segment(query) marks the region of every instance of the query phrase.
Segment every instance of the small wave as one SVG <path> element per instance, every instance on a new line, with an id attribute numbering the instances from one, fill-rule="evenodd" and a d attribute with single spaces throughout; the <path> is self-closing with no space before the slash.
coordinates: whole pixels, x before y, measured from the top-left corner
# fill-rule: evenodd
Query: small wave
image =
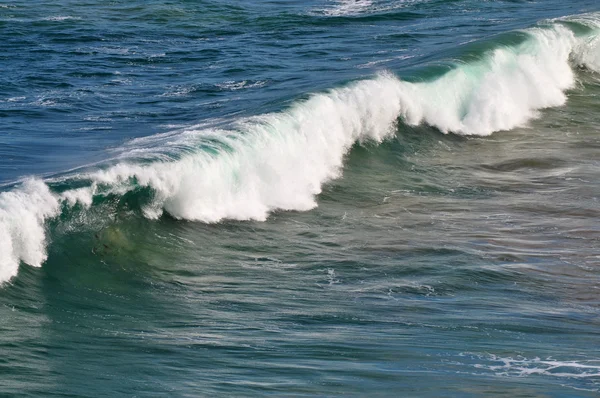
<path id="1" fill-rule="evenodd" d="M 27 99 L 26 98 L 25 96 L 17 96 L 15 97 L 10 97 L 5 100 L 1 101 L 4 102 L 10 102 L 8 103 L 15 102 L 21 102 Z"/>
<path id="2" fill-rule="evenodd" d="M 330 17 L 350 17 L 362 15 L 369 13 L 380 13 L 392 11 L 402 8 L 404 8 L 414 3 L 420 3 L 426 0 L 404 0 L 388 2 L 369 0 L 331 0 L 330 2 L 334 4 L 322 9 L 315 10 L 315 14 L 320 15 L 324 15 Z"/>
<path id="3" fill-rule="evenodd" d="M 312 96 L 281 112 L 266 114 L 211 126 L 202 126 L 182 132 L 162 135 L 156 139 L 148 138 L 136 141 L 114 165 L 85 173 L 73 174 L 59 181 L 27 180 L 12 191 L 0 193 L 0 282 L 15 276 L 20 262 L 39 267 L 46 259 L 45 222 L 74 206 L 89 208 L 98 197 L 132 195 L 141 190 L 148 192 L 139 202 L 142 215 L 153 220 L 166 212 L 174 218 L 213 223 L 226 219 L 263 221 L 274 210 L 306 211 L 317 206 L 316 198 L 325 183 L 341 176 L 344 158 L 356 142 L 380 142 L 394 135 L 398 121 L 409 125 L 428 124 L 445 133 L 484 135 L 521 126 L 538 115 L 540 109 L 564 104 L 567 98 L 565 92 L 575 84 L 575 66 L 600 71 L 597 55 L 598 27 L 593 23 L 585 22 L 591 31 L 578 37 L 560 20 L 549 25 L 524 31 L 526 39 L 519 44 L 499 47 L 484 54 L 475 61 L 458 63 L 445 74 L 432 81 L 408 82 L 388 73 Z M 600 20 L 598 14 L 586 17 L 594 22 Z"/>
<path id="4" fill-rule="evenodd" d="M 353 15 L 358 14 L 364 11 L 373 5 L 373 0 L 339 0 L 335 6 L 329 9 L 324 10 L 324 14 L 332 16 L 349 15 Z"/>
<path id="5" fill-rule="evenodd" d="M 81 18 L 80 17 L 68 16 L 50 16 L 48 17 L 42 18 L 42 20 L 49 21 L 54 21 L 59 22 L 67 20 L 81 20 Z"/>
<path id="6" fill-rule="evenodd" d="M 250 82 L 245 80 L 243 81 L 228 81 L 221 83 L 216 84 L 217 87 L 223 90 L 234 91 L 251 88 L 258 88 L 263 87 L 267 83 L 264 81 L 258 81 Z"/>

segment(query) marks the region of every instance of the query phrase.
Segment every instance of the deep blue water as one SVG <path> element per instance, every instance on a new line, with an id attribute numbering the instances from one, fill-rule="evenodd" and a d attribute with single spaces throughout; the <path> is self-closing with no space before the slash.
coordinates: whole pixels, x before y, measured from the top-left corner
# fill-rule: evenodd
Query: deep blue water
<path id="1" fill-rule="evenodd" d="M 597 1 L 356 0 L 352 1 L 59 1 L 3 1 L 0 15 L 0 395 L 13 396 L 487 396 L 532 397 L 597 396 L 600 386 L 600 9 Z"/>

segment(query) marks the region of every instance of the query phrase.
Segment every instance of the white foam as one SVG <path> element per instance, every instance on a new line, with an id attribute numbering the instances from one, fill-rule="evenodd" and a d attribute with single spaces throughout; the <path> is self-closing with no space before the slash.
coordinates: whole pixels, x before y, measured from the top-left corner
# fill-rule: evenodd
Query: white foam
<path id="1" fill-rule="evenodd" d="M 562 361 L 551 358 L 543 359 L 538 358 L 512 357 L 501 357 L 493 355 L 478 358 L 484 359 L 493 363 L 479 364 L 474 365 L 476 368 L 489 370 L 499 375 L 507 376 L 512 375 L 523 377 L 534 375 L 539 375 L 550 376 L 560 378 L 578 378 L 582 379 L 589 378 L 596 378 L 600 377 L 600 360 L 570 361 Z"/>
<path id="2" fill-rule="evenodd" d="M 45 221 L 50 217 L 56 216 L 59 211 L 59 201 L 55 195 L 51 193 L 46 184 L 39 180 L 27 180 L 18 188 L 12 191 L 0 193 L 0 282 L 5 281 L 16 275 L 20 261 L 24 262 L 33 266 L 40 267 L 46 259 L 46 252 Z"/>
<path id="3" fill-rule="evenodd" d="M 226 82 L 216 84 L 216 88 L 217 87 L 223 90 L 234 91 L 251 88 L 258 88 L 262 87 L 267 83 L 264 81 L 249 82 L 244 80 L 242 81 L 224 81 Z"/>
<path id="4" fill-rule="evenodd" d="M 91 206 L 93 201 L 93 197 L 96 192 L 96 186 L 94 183 L 91 187 L 87 187 L 76 189 L 69 190 L 64 192 L 59 196 L 61 200 L 65 202 L 70 206 L 74 206 L 78 204 L 82 206 L 88 210 Z"/>
<path id="5" fill-rule="evenodd" d="M 407 7 L 415 3 L 421 3 L 428 0 L 396 0 L 392 1 L 356 0 L 330 0 L 331 5 L 323 9 L 319 9 L 315 10 L 315 13 L 332 17 L 345 16 L 356 16 L 368 14 L 387 12 Z"/>
<path id="6" fill-rule="evenodd" d="M 580 44 L 577 50 L 573 55 L 574 60 L 581 66 L 585 67 L 590 70 L 595 72 L 600 73 L 600 36 L 596 36 L 586 39 L 584 43 Z"/>
<path id="7" fill-rule="evenodd" d="M 49 16 L 51 17 L 47 17 L 43 18 L 43 20 L 50 21 L 56 21 L 58 22 L 68 20 L 78 20 L 82 19 L 80 17 L 68 16 Z"/>
<path id="8" fill-rule="evenodd" d="M 335 5 L 330 8 L 324 10 L 324 14 L 331 16 L 339 16 L 356 15 L 361 13 L 368 9 L 372 6 L 373 2 L 372 0 L 337 0 Z"/>

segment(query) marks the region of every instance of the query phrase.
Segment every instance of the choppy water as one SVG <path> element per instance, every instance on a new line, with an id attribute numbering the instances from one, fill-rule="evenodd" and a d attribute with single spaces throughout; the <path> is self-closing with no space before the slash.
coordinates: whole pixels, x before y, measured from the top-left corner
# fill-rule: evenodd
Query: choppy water
<path id="1" fill-rule="evenodd" d="M 301 1 L 10 1 L 0 5 L 0 395 L 12 396 L 288 396 L 596 396 L 600 390 L 600 11 L 597 1 Z"/>

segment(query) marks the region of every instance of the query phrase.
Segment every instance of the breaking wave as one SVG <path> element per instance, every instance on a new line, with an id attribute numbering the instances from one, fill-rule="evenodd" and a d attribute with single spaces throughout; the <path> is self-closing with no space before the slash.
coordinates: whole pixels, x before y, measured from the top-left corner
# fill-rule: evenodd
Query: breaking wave
<path id="1" fill-rule="evenodd" d="M 517 44 L 499 45 L 469 61 L 455 62 L 450 70 L 434 79 L 408 82 L 388 73 L 312 96 L 283 111 L 234 121 L 223 127 L 200 127 L 155 138 L 160 145 L 141 145 L 130 152 L 130 156 L 113 165 L 52 180 L 29 179 L 11 190 L 0 194 L 0 282 L 15 276 L 21 262 L 40 267 L 46 259 L 46 222 L 75 207 L 88 210 L 101 197 L 126 195 L 144 189 L 150 192 L 139 207 L 146 218 L 158 218 L 165 212 L 174 218 L 213 223 L 224 219 L 245 220 L 265 220 L 270 212 L 276 210 L 309 210 L 317 205 L 316 198 L 324 183 L 341 176 L 344 157 L 356 142 L 379 142 L 396 134 L 398 122 L 410 125 L 427 124 L 447 133 L 483 136 L 524 125 L 537 116 L 540 109 L 563 105 L 567 98 L 565 92 L 576 83 L 576 68 L 583 67 L 596 72 L 600 72 L 600 16 L 593 14 L 574 18 L 547 22 L 543 25 L 517 33 L 521 39 Z"/>

